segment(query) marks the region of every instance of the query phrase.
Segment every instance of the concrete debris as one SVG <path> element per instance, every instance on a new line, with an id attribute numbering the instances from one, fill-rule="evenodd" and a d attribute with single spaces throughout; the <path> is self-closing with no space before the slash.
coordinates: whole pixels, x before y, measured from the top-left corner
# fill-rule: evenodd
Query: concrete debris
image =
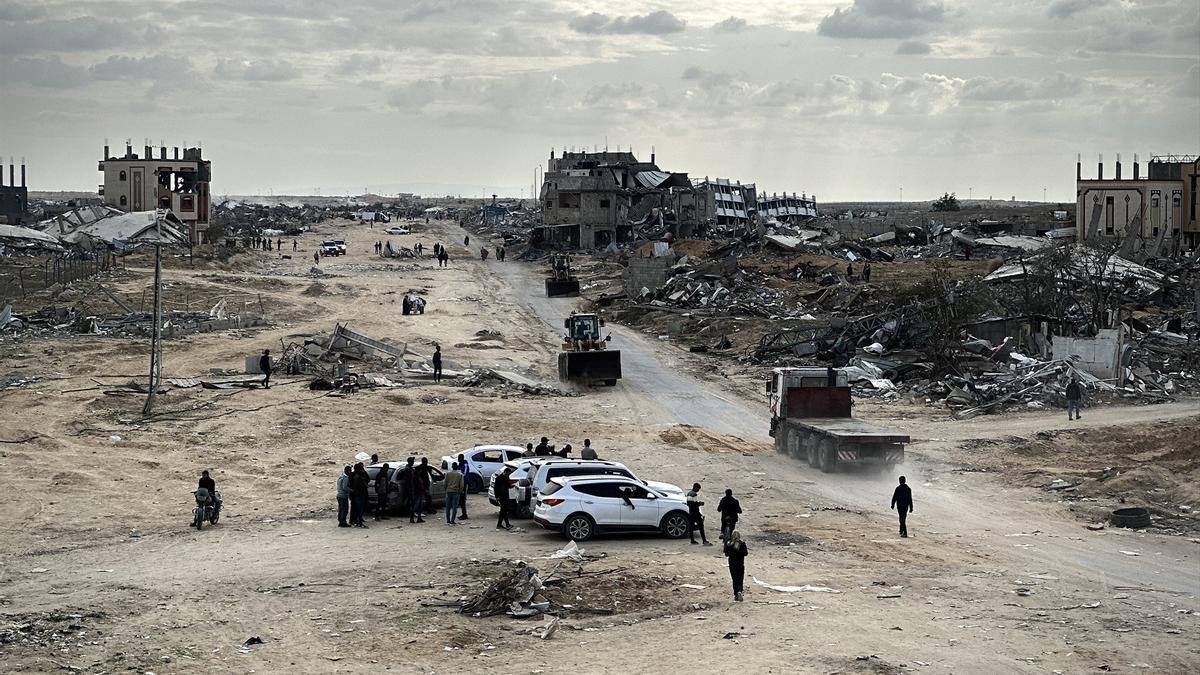
<path id="1" fill-rule="evenodd" d="M 465 371 L 455 381 L 456 385 L 466 387 L 479 387 L 489 385 L 506 389 L 533 396 L 558 396 L 563 397 L 578 396 L 578 393 L 564 390 L 557 387 L 538 382 L 513 372 L 482 368 Z M 448 370 L 443 372 L 448 377 Z"/>

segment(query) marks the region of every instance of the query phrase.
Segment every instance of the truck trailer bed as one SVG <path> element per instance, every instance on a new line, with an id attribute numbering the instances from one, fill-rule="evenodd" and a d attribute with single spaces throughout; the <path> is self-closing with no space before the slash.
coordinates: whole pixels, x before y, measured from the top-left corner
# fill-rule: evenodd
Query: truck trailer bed
<path id="1" fill-rule="evenodd" d="M 808 418 L 796 419 L 787 419 L 787 424 L 792 425 L 835 437 L 842 441 L 877 444 L 906 444 L 910 442 L 910 435 L 894 432 L 872 424 L 853 418 Z"/>

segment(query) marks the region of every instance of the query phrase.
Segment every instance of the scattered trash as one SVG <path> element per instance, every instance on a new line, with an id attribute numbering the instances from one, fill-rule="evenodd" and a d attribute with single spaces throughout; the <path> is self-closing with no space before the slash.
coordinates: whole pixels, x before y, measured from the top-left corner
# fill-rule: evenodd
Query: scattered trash
<path id="1" fill-rule="evenodd" d="M 828 587 L 811 585 L 795 586 L 786 586 L 776 585 L 764 582 L 751 575 L 751 579 L 758 585 L 773 590 L 786 593 L 805 592 L 840 593 L 842 592 Z"/>

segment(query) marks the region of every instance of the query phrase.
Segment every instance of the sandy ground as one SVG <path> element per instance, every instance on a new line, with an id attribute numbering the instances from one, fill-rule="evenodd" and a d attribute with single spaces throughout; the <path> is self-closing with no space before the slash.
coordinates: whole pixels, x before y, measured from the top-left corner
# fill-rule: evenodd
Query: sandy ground
<path id="1" fill-rule="evenodd" d="M 90 378 L 142 372 L 148 346 L 123 338 L 34 339 L 2 347 L 0 372 L 42 378 L 28 387 L 0 391 L 0 654 L 7 672 L 602 672 L 652 669 L 668 672 L 1195 672 L 1200 666 L 1200 545 L 1194 534 L 1086 529 L 1073 500 L 1044 490 L 1024 471 L 1052 477 L 1096 467 L 1177 461 L 1165 470 L 1195 477 L 1195 467 L 1166 444 L 1195 445 L 1196 402 L 1089 410 L 1083 438 L 1057 411 L 953 421 L 937 410 L 865 402 L 858 414 L 906 430 L 915 437 L 904 469 L 914 487 L 913 538 L 899 539 L 888 506 L 893 476 L 825 475 L 773 453 L 756 373 L 685 352 L 615 325 L 613 341 L 650 372 L 574 397 L 535 397 L 423 382 L 342 397 L 326 396 L 284 376 L 267 391 L 175 390 L 161 399 L 157 418 L 142 420 L 139 398 L 105 396 Z M 839 592 L 780 593 L 748 582 L 746 603 L 733 603 L 720 550 L 652 537 L 600 538 L 582 547 L 600 560 L 558 568 L 579 608 L 548 641 L 530 635 L 540 621 L 461 616 L 448 607 L 521 559 L 543 569 L 564 540 L 525 521 L 514 533 L 495 530 L 485 498 L 471 496 L 466 526 L 388 520 L 365 531 L 334 528 L 334 478 L 357 451 L 439 456 L 485 442 L 524 443 L 543 435 L 579 446 L 584 436 L 643 476 L 684 485 L 699 480 L 713 505 L 725 486 L 742 499 L 749 574 L 772 584 L 824 586 Z M 441 270 L 432 259 L 384 261 L 370 254 L 380 231 L 334 223 L 306 236 L 294 261 L 261 252 L 238 257 L 227 268 L 171 266 L 167 278 L 197 294 L 261 293 L 274 327 L 172 339 L 163 351 L 167 376 L 200 377 L 213 368 L 239 368 L 246 355 L 331 328 L 336 320 L 426 354 L 442 343 L 449 367 L 480 365 L 516 370 L 549 381 L 556 347 L 536 271 L 514 263 L 481 262 L 450 223 L 433 223 L 393 242 L 449 243 L 453 261 Z M 188 528 L 192 490 L 200 468 L 211 468 L 226 501 L 222 522 L 199 533 Z M 333 231 L 349 241 L 349 256 L 321 261 L 328 279 L 305 278 L 313 245 Z M 1099 452 L 1061 461 L 1056 438 L 1089 448 L 1117 434 L 1140 447 L 1113 460 Z M 425 288 L 430 307 L 424 316 L 400 316 L 400 293 Z M 118 291 L 136 299 L 150 270 L 132 265 Z M 1145 486 L 1082 495 L 1098 510 Z M 1183 490 L 1160 499 L 1160 507 L 1195 496 Z M 251 635 L 265 643 L 242 649 Z"/>

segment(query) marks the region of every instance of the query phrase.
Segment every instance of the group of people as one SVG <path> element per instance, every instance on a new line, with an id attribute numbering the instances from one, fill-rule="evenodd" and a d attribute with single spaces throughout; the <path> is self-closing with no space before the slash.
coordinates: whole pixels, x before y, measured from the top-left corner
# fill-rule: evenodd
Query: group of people
<path id="1" fill-rule="evenodd" d="M 573 447 L 569 442 L 560 449 L 556 449 L 555 445 L 549 442 L 548 437 L 541 437 L 539 444 L 536 446 L 532 443 L 527 443 L 523 457 L 554 457 L 568 458 L 573 451 Z M 589 438 L 584 438 L 584 445 L 581 450 L 579 459 L 586 460 L 599 460 L 598 455 Z"/>
<path id="2" fill-rule="evenodd" d="M 450 259 L 445 246 L 439 243 L 434 243 L 433 250 L 435 256 L 438 261 L 439 267 L 447 267 Z"/>
<path id="3" fill-rule="evenodd" d="M 243 237 L 243 245 L 248 248 L 263 250 L 282 250 L 282 239 L 278 238 L 272 239 L 268 237 L 260 236 L 254 236 L 252 237 Z M 298 241 L 293 239 L 293 251 L 298 250 Z"/>
<path id="4" fill-rule="evenodd" d="M 373 511 L 375 521 L 388 519 L 388 510 L 398 506 L 405 508 L 412 524 L 425 523 L 425 516 L 435 513 L 431 493 L 434 471 L 427 457 L 421 457 L 418 464 L 416 457 L 410 456 L 397 470 L 385 462 L 372 478 L 363 462 L 345 466 L 336 483 L 336 497 L 338 505 L 338 527 L 351 527 L 366 528 L 365 515 L 371 506 L 370 497 L 373 491 L 375 498 Z M 443 484 L 446 489 L 446 521 L 454 525 L 458 519 L 468 519 L 465 498 L 469 465 L 460 454 L 458 459 L 443 477 Z M 370 465 L 378 464 L 378 455 L 372 455 Z"/>
<path id="5" fill-rule="evenodd" d="M 497 260 L 503 262 L 505 259 L 506 253 L 503 246 L 496 247 L 496 256 Z M 490 251 L 485 247 L 481 247 L 481 260 L 486 261 Z"/>

